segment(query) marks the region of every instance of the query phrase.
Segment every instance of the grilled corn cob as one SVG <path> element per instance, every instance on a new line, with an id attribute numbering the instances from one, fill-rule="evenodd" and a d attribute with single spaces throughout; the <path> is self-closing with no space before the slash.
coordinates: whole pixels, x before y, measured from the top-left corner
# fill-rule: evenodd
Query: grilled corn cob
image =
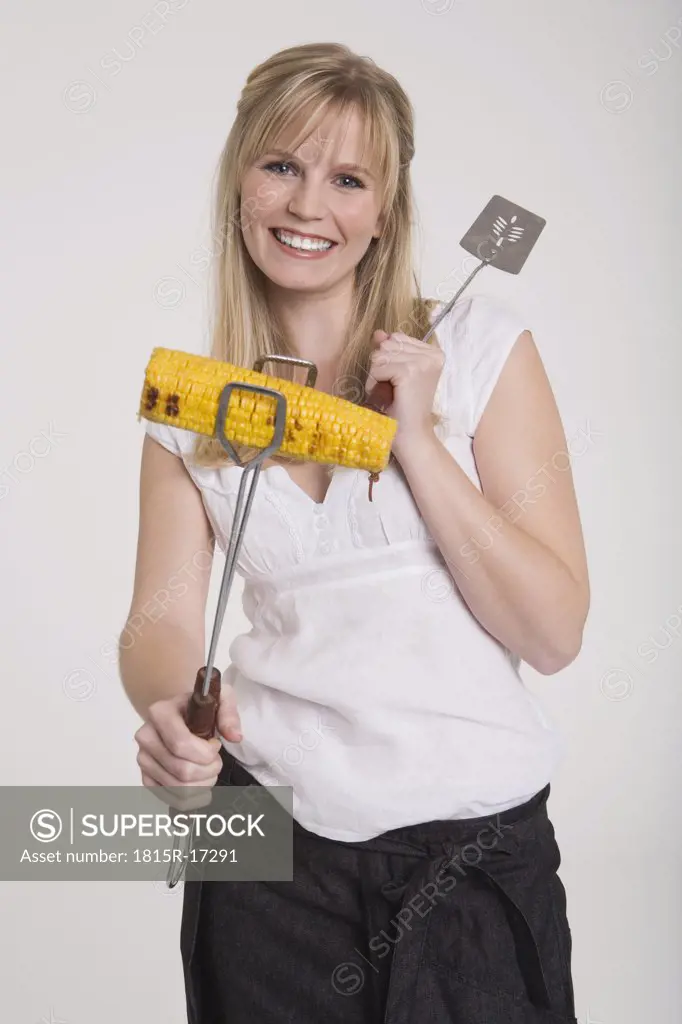
<path id="1" fill-rule="evenodd" d="M 208 436 L 215 436 L 220 395 L 226 384 L 235 381 L 272 388 L 284 393 L 287 403 L 284 435 L 279 451 L 295 458 L 368 470 L 374 479 L 387 466 L 398 421 L 383 414 L 313 388 L 208 357 L 159 347 L 153 349 L 146 370 L 138 417 L 175 426 Z M 272 396 L 236 389 L 230 395 L 224 433 L 229 442 L 257 448 L 266 448 L 273 438 L 276 399 Z"/>

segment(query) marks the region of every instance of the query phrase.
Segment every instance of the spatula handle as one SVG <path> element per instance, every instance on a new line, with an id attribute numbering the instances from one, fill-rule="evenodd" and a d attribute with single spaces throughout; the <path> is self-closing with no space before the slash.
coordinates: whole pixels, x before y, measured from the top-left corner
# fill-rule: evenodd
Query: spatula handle
<path id="1" fill-rule="evenodd" d="M 366 397 L 365 404 L 373 408 L 377 411 L 382 412 L 392 404 L 394 396 L 394 392 L 393 385 L 388 381 L 378 381 Z"/>
<path id="2" fill-rule="evenodd" d="M 221 673 L 215 666 L 212 670 L 208 693 L 204 697 L 203 690 L 206 671 L 206 665 L 198 670 L 193 692 L 189 700 L 187 709 L 186 722 L 189 729 L 193 734 L 207 740 L 212 738 L 216 732 L 217 717 L 220 700 L 221 684 Z"/>

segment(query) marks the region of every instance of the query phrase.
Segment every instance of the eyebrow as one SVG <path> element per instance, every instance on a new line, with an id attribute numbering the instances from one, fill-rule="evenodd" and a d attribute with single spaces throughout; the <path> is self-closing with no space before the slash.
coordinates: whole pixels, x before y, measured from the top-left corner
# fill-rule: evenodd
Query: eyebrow
<path id="1" fill-rule="evenodd" d="M 336 165 L 338 170 L 359 172 L 364 174 L 369 178 L 374 180 L 374 176 L 369 169 L 361 165 L 353 163 L 344 163 Z M 280 157 L 297 163 L 301 161 L 293 154 L 286 150 L 276 148 L 269 150 L 267 154 Z"/>

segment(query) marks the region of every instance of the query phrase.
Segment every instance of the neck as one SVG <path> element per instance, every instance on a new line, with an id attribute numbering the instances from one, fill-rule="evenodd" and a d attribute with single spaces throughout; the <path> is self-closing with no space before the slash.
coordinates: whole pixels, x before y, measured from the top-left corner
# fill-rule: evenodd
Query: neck
<path id="1" fill-rule="evenodd" d="M 318 368 L 318 381 L 320 385 L 333 372 L 341 357 L 346 343 L 346 333 L 353 301 L 353 278 L 346 282 L 342 282 L 332 291 L 311 294 L 277 287 L 271 283 L 268 292 L 268 301 L 278 318 L 295 354 L 299 357 L 314 362 Z"/>

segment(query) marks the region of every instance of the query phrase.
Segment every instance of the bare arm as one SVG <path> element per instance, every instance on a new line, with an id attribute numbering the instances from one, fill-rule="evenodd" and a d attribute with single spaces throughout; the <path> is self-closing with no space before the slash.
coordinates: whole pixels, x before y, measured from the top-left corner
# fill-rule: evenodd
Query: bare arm
<path id="1" fill-rule="evenodd" d="M 404 441 L 401 464 L 418 505 L 465 601 L 482 625 L 503 644 L 542 674 L 549 675 L 568 665 L 579 654 L 590 598 L 586 556 L 564 433 L 551 388 L 531 333 L 526 331 L 518 338 L 489 400 L 475 434 L 474 453 L 482 487 L 481 494 L 431 429 L 416 436 L 409 445 Z"/>
<path id="2" fill-rule="evenodd" d="M 139 531 L 133 595 L 126 625 L 119 638 L 119 670 L 126 695 L 142 718 L 147 720 L 150 704 L 192 690 L 198 670 L 205 662 L 205 614 L 215 540 L 200 494 L 180 458 L 156 443 L 149 435 L 145 435 L 141 458 Z"/>

